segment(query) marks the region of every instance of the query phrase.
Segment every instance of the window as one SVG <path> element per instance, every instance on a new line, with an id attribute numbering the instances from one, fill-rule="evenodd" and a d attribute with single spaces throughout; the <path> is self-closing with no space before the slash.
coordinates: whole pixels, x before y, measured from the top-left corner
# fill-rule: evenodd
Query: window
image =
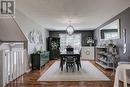
<path id="1" fill-rule="evenodd" d="M 74 51 L 80 51 L 81 47 L 81 34 L 74 34 L 70 36 L 67 34 L 59 34 L 60 38 L 60 50 L 61 52 L 65 52 L 66 51 L 66 47 L 69 45 L 73 47 L 74 49 Z"/>

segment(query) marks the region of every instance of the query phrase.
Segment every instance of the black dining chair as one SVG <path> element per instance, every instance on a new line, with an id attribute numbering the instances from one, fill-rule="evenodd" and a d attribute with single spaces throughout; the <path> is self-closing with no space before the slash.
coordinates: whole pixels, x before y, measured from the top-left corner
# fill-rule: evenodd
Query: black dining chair
<path id="1" fill-rule="evenodd" d="M 63 71 L 63 67 L 66 62 L 65 58 L 66 59 L 70 57 L 67 56 L 59 56 L 61 57 L 60 64 L 61 71 Z M 72 54 L 74 49 L 72 48 L 66 48 L 66 50 L 68 54 Z M 66 64 L 69 65 L 70 65 L 70 63 Z M 68 59 L 68 61 L 69 61 L 69 60 Z M 72 65 L 73 65 L 73 64 L 72 63 Z"/>
<path id="2" fill-rule="evenodd" d="M 67 56 L 66 61 L 66 69 L 68 73 L 68 70 L 72 70 L 70 71 L 74 72 L 76 68 L 76 59 L 72 56 Z"/>
<path id="3" fill-rule="evenodd" d="M 66 48 L 66 50 L 69 54 L 69 52 L 72 53 L 73 53 L 74 49 L 75 48 Z"/>
<path id="4" fill-rule="evenodd" d="M 65 63 L 66 60 L 64 59 L 67 59 L 63 56 L 61 56 L 60 65 L 61 71 L 63 71 L 63 67 Z"/>
<path id="5" fill-rule="evenodd" d="M 78 54 L 76 57 L 76 61 L 78 72 L 80 67 L 81 68 L 81 51 L 81 49 L 79 54 L 80 54 L 79 56 Z"/>

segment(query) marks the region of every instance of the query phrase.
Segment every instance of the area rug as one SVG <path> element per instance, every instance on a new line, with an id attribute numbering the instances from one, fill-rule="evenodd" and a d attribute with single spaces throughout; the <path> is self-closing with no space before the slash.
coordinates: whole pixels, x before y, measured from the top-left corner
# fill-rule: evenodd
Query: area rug
<path id="1" fill-rule="evenodd" d="M 74 72 L 69 72 L 71 71 L 67 72 L 65 69 L 65 67 L 63 71 L 61 71 L 59 67 L 60 63 L 61 62 L 57 61 L 53 64 L 52 64 L 50 68 L 44 73 L 43 74 L 38 80 L 39 81 L 110 81 L 110 79 L 104 75 L 101 71 L 94 66 L 91 62 L 87 61 L 81 61 L 81 65 L 82 67 L 78 72 L 77 70 Z"/>

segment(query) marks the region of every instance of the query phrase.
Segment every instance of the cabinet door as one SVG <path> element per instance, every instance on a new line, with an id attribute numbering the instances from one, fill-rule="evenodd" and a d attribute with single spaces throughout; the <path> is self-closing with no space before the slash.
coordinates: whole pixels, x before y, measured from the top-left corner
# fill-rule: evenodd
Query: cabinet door
<path id="1" fill-rule="evenodd" d="M 50 38 L 50 48 L 51 46 L 50 50 L 59 50 L 60 44 L 60 39 L 58 38 Z"/>
<path id="2" fill-rule="evenodd" d="M 52 50 L 54 51 L 50 51 L 50 59 L 58 59 L 60 54 L 60 51 L 58 50 Z"/>
<path id="3" fill-rule="evenodd" d="M 59 52 L 60 44 L 60 38 L 49 38 L 49 47 L 50 55 L 50 59 L 54 59 L 59 58 L 59 54 L 60 50 Z"/>
<path id="4" fill-rule="evenodd" d="M 82 47 L 81 55 L 81 59 L 94 60 L 94 47 Z"/>
<path id="5" fill-rule="evenodd" d="M 40 69 L 40 55 L 38 54 L 32 54 L 31 56 L 32 68 L 33 69 Z"/>

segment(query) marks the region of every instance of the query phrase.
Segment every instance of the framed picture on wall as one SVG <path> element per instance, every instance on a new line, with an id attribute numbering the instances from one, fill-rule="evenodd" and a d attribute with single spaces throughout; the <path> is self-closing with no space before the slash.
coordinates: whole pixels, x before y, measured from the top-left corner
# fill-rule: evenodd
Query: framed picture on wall
<path id="1" fill-rule="evenodd" d="M 28 33 L 28 38 L 30 43 L 39 44 L 43 44 L 43 40 L 42 33 L 40 31 L 36 30 L 33 30 Z"/>

